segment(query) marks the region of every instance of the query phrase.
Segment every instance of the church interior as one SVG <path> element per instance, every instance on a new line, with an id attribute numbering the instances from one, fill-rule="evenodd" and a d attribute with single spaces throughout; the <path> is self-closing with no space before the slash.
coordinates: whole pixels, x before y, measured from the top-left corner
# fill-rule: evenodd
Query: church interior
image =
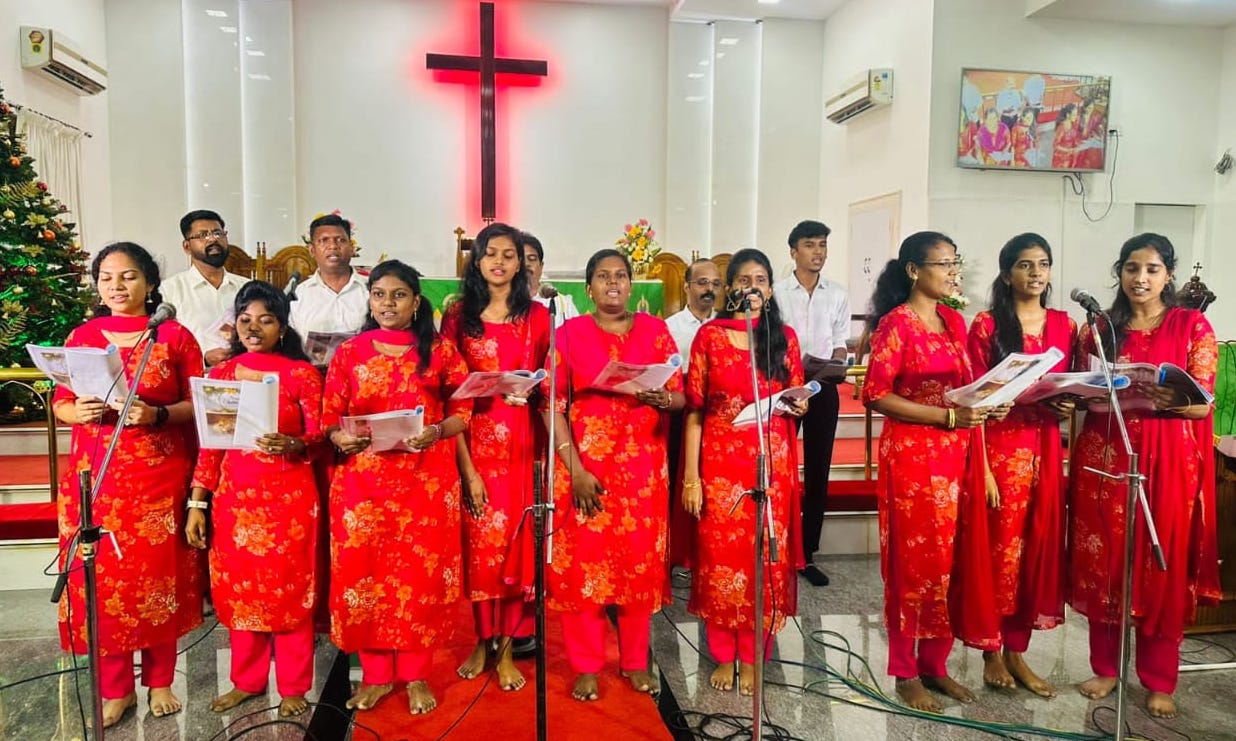
<path id="1" fill-rule="evenodd" d="M 119 239 L 136 242 L 152 253 L 166 276 L 189 266 L 176 223 L 188 210 L 212 209 L 227 219 L 228 270 L 281 285 L 314 271 L 307 226 L 317 216 L 336 211 L 352 221 L 360 270 L 394 257 L 417 268 L 436 310 L 453 295 L 476 233 L 494 219 L 534 233 L 545 246 L 545 277 L 585 310 L 584 265 L 638 222 L 655 228 L 660 251 L 636 277 L 632 307 L 665 317 L 682 308 L 687 264 L 753 247 L 769 256 L 777 279 L 794 269 L 786 234 L 803 219 L 830 226 L 824 276 L 847 287 L 854 312 L 819 565 L 830 585 L 799 584 L 797 613 L 771 643 L 761 713 L 765 740 L 1100 739 L 1116 735 L 1116 697 L 1088 700 L 1074 686 L 1090 676 L 1085 618 L 1074 613 L 1057 629 L 1036 633 L 1026 657 L 1059 691 L 1047 700 L 1020 688 L 984 688 L 982 653 L 958 644 L 948 663 L 953 676 L 976 691 L 974 703 L 947 701 L 941 715 L 910 711 L 896 699 L 887 669 L 875 465 L 883 420 L 859 401 L 866 359 L 863 324 L 875 277 L 907 234 L 930 228 L 951 236 L 964 259 L 965 318 L 985 309 L 1001 246 L 1020 231 L 1040 233 L 1055 249 L 1050 304 L 1086 324 L 1070 293 L 1080 289 L 1107 303 L 1117 289 L 1112 267 L 1123 241 L 1144 231 L 1168 235 L 1178 251 L 1176 284 L 1212 324 L 1221 348 L 1215 412 L 1219 550 L 1224 601 L 1201 611 L 1181 646 L 1180 717 L 1150 718 L 1131 670 L 1125 737 L 1156 741 L 1236 739 L 1236 325 L 1236 0 L 492 0 L 6 0 L 0 4 L 0 78 L 5 126 L 22 129 L 38 180 L 66 208 L 49 240 L 92 253 Z M 48 378 L 33 368 L 0 368 L 0 739 L 93 739 L 86 663 L 61 652 L 52 591 L 57 553 L 56 484 L 68 466 L 69 429 L 53 422 Z M 344 708 L 361 670 L 323 634 L 317 636 L 309 714 L 281 719 L 274 694 L 217 714 L 208 706 L 228 684 L 229 635 L 213 617 L 180 641 L 176 689 L 185 711 L 157 718 L 144 705 L 105 733 L 108 739 L 536 739 L 535 687 L 508 693 L 484 679 L 462 681 L 453 669 L 471 648 L 469 612 L 460 608 L 460 630 L 434 652 L 444 687 L 437 711 L 414 717 L 403 704 L 362 712 Z M 549 738 L 751 739 L 752 699 L 711 689 L 703 625 L 687 609 L 689 573 L 674 572 L 672 603 L 653 617 L 651 653 L 661 691 L 652 699 L 607 676 L 599 702 L 573 702 L 562 656 L 548 657 Z M 1014 116 L 1033 109 L 1039 150 L 1065 117 L 1065 97 L 1100 90 L 1101 123 L 1090 141 L 1097 161 L 1008 160 L 965 132 L 1015 97 Z M 23 245 L 1 244 L 5 344 L 20 309 L 11 258 Z M 35 31 L 80 74 L 22 63 Z M 561 648 L 561 630 L 551 614 L 547 648 Z"/>

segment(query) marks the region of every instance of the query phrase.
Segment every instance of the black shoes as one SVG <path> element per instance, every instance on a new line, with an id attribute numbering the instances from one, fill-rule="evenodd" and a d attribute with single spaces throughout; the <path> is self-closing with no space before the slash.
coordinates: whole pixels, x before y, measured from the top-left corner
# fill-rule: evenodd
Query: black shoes
<path id="1" fill-rule="evenodd" d="M 824 586 L 828 586 L 830 583 L 829 577 L 815 565 L 810 565 L 798 571 L 811 585 L 819 587 Z"/>

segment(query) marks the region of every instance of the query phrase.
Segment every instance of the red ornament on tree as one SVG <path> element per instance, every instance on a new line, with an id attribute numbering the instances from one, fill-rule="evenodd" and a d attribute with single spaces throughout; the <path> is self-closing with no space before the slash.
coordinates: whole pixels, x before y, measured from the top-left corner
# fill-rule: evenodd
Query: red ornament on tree
<path id="1" fill-rule="evenodd" d="M 21 163 L 21 159 L 16 156 L 11 156 L 9 159 L 9 164 L 13 167 L 20 167 Z"/>
<path id="2" fill-rule="evenodd" d="M 48 185 L 41 181 L 36 182 L 36 187 L 42 192 L 46 192 L 48 189 Z"/>

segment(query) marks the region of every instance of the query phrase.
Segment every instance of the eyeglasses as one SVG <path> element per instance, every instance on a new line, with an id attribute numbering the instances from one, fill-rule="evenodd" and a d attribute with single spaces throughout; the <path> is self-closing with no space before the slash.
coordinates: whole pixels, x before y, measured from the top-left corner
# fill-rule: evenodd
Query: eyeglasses
<path id="1" fill-rule="evenodd" d="M 920 263 L 924 266 L 931 266 L 944 268 L 948 272 L 959 270 L 963 267 L 964 262 L 960 259 L 956 260 L 948 261 L 934 261 Z"/>
<path id="2" fill-rule="evenodd" d="M 719 279 L 710 280 L 708 279 L 697 279 L 699 280 L 690 281 L 690 284 L 695 286 L 701 289 L 710 288 L 716 289 L 721 287 L 722 283 Z"/>
<path id="3" fill-rule="evenodd" d="M 222 229 L 214 229 L 216 230 L 205 231 L 192 235 L 187 238 L 189 240 L 204 240 L 210 238 L 223 238 L 227 236 L 227 231 Z"/>

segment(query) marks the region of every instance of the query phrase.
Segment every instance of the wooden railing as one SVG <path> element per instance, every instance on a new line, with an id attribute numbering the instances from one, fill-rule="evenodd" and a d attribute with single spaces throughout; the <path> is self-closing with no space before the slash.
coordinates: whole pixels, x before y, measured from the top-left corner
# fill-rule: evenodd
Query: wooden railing
<path id="1" fill-rule="evenodd" d="M 52 406 L 52 396 L 56 385 L 41 371 L 34 368 L 0 368 L 0 388 L 11 384 L 23 387 L 31 391 L 42 405 L 45 411 L 45 426 L 48 446 L 49 490 L 50 500 L 55 502 L 58 478 L 58 453 L 57 424 Z"/>

